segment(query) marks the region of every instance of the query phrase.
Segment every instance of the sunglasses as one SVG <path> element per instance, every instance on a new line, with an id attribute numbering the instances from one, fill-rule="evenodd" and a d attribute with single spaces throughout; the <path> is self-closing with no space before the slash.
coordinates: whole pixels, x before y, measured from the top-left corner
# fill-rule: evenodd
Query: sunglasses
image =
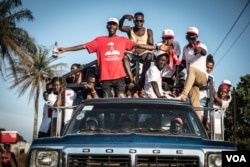
<path id="1" fill-rule="evenodd" d="M 117 23 L 115 22 L 108 22 L 108 25 L 117 25 Z"/>
<path id="2" fill-rule="evenodd" d="M 191 40 L 196 40 L 198 38 L 194 37 L 186 37 Z"/>
<path id="3" fill-rule="evenodd" d="M 169 40 L 173 39 L 173 37 L 164 37 L 164 40 Z"/>
<path id="4" fill-rule="evenodd" d="M 144 22 L 144 20 L 135 20 L 135 22 Z"/>

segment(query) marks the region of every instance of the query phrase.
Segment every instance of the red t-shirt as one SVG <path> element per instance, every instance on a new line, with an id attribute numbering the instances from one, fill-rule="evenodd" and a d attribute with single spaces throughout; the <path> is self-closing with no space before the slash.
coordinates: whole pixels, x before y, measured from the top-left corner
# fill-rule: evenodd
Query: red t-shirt
<path id="1" fill-rule="evenodd" d="M 122 78 L 126 76 L 125 70 L 123 65 L 124 51 L 127 50 L 132 50 L 134 45 L 134 42 L 125 37 L 119 36 L 111 37 L 105 36 L 101 36 L 85 44 L 89 53 L 91 53 L 96 52 L 99 71 L 100 77 L 100 81 L 111 80 Z"/>

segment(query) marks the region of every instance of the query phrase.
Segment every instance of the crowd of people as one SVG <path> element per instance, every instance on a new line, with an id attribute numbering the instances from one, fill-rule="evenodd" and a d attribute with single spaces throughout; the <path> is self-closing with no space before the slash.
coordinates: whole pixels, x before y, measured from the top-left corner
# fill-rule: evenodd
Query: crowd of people
<path id="1" fill-rule="evenodd" d="M 61 77 L 56 77 L 47 83 L 46 90 L 44 93 L 45 106 L 44 104 L 44 117 L 39 133 L 39 137 L 49 136 L 51 118 L 56 112 L 48 112 L 50 107 L 73 106 L 79 99 L 102 98 L 110 98 L 117 97 L 122 98 L 126 97 L 143 98 L 161 98 L 176 99 L 184 101 L 189 100 L 193 107 L 204 107 L 208 106 L 210 94 L 208 89 L 202 90 L 201 87 L 208 84 L 209 77 L 214 65 L 213 55 L 209 54 L 207 46 L 199 40 L 199 31 L 197 27 L 188 27 L 186 33 L 187 44 L 184 46 L 182 51 L 179 43 L 175 38 L 174 30 L 168 28 L 163 30 L 161 42 L 154 44 L 153 31 L 143 25 L 145 20 L 143 12 L 138 12 L 133 15 L 123 15 L 119 21 L 117 18 L 108 18 L 106 27 L 108 32 L 108 36 L 99 36 L 91 41 L 76 46 L 68 47 L 61 47 L 57 49 L 59 55 L 65 52 L 73 51 L 77 51 L 85 49 L 90 53 L 96 53 L 97 59 L 96 68 L 87 68 L 82 71 L 76 73 L 67 78 L 67 83 L 73 83 L 82 84 L 82 87 L 74 88 L 68 88 L 63 85 Z M 231 99 L 230 90 L 231 82 L 227 80 L 219 86 L 218 92 L 213 88 L 213 93 L 214 105 L 224 110 L 229 104 Z M 209 117 L 208 111 L 195 111 L 205 126 L 209 131 Z M 71 117 L 73 109 L 65 109 L 64 124 L 67 124 Z M 116 34 L 118 30 L 127 33 L 128 38 L 123 36 L 119 36 Z M 134 27 L 124 25 L 125 20 L 133 21 Z M 73 71 L 81 67 L 81 64 L 72 64 L 71 69 Z M 136 71 L 132 68 L 135 63 L 138 65 Z M 97 85 L 101 87 L 100 91 L 95 89 Z M 65 104 L 62 103 L 63 94 L 65 97 Z M 186 68 L 186 77 L 183 71 Z M 154 61 L 154 65 L 150 64 Z"/>

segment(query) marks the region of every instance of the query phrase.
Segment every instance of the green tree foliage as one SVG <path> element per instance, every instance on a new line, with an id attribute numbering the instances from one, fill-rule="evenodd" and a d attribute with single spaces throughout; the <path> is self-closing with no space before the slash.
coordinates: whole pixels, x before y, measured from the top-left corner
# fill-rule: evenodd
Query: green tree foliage
<path id="1" fill-rule="evenodd" d="M 33 53 L 36 51 L 36 47 L 34 43 L 34 40 L 29 36 L 28 32 L 21 28 L 17 26 L 17 23 L 24 20 L 32 21 L 33 19 L 32 13 L 30 10 L 26 9 L 19 9 L 22 5 L 22 1 L 20 0 L 4 0 L 0 1 L 0 72 L 0 76 L 4 77 L 5 79 L 6 65 L 10 65 L 13 75 L 17 74 L 16 73 L 15 64 L 15 59 L 17 58 L 21 58 L 23 64 L 25 64 L 29 56 L 29 53 Z"/>
<path id="2" fill-rule="evenodd" d="M 44 47 L 40 46 L 38 46 L 36 55 L 30 55 L 28 60 L 27 61 L 25 66 L 19 61 L 15 62 L 16 74 L 16 78 L 13 74 L 9 75 L 8 79 L 10 79 L 12 84 L 9 88 L 12 89 L 16 88 L 17 91 L 19 95 L 18 97 L 20 97 L 26 93 L 29 89 L 29 101 L 34 98 L 34 107 L 35 111 L 34 116 L 33 139 L 36 138 L 37 134 L 38 113 L 39 103 L 39 98 L 40 94 L 42 94 L 45 89 L 46 85 L 46 80 L 52 76 L 53 76 L 57 68 L 65 67 L 68 66 L 64 63 L 52 64 L 56 59 L 50 56 L 49 51 L 49 50 Z"/>
<path id="3" fill-rule="evenodd" d="M 226 112 L 225 127 L 226 127 L 225 136 L 227 140 L 234 142 L 237 146 L 239 150 L 246 150 L 250 151 L 250 74 L 248 74 L 240 78 L 241 79 L 237 86 L 234 90 L 232 94 L 233 98 L 231 103 L 229 107 Z"/>

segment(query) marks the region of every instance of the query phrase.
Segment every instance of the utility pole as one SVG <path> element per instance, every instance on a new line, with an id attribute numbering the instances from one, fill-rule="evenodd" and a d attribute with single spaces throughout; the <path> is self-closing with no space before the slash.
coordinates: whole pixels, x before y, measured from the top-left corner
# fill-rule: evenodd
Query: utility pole
<path id="1" fill-rule="evenodd" d="M 234 129 L 233 133 L 234 135 L 233 134 L 234 138 L 234 143 L 236 143 L 236 126 L 237 128 L 236 123 L 236 104 L 235 91 L 235 87 L 233 87 L 233 103 L 234 107 L 233 105 L 234 119 L 233 117 L 234 125 Z"/>

